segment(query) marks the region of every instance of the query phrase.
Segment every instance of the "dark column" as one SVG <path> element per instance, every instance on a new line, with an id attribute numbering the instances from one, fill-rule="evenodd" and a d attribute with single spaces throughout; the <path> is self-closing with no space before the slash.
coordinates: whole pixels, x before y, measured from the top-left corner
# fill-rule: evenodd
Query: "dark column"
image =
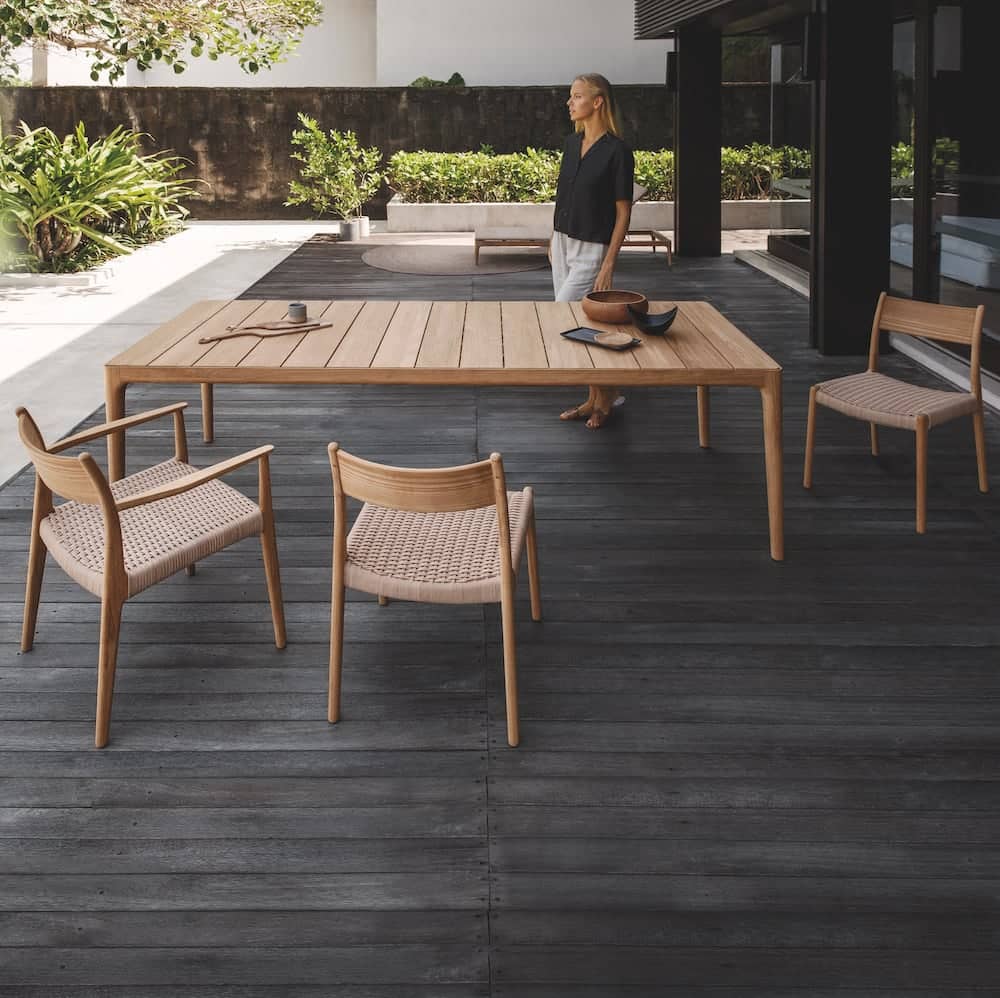
<path id="1" fill-rule="evenodd" d="M 819 78 L 814 85 L 811 323 L 811 342 L 824 354 L 864 354 L 867 350 L 873 313 L 879 293 L 888 287 L 890 207 L 889 198 L 890 156 L 891 4 L 860 0 L 820 0 Z"/>
<path id="2" fill-rule="evenodd" d="M 677 58 L 677 88 L 675 96 L 675 222 L 675 252 L 682 256 L 718 256 L 721 251 L 721 36 L 718 30 L 692 27 L 679 29 L 676 36 Z"/>

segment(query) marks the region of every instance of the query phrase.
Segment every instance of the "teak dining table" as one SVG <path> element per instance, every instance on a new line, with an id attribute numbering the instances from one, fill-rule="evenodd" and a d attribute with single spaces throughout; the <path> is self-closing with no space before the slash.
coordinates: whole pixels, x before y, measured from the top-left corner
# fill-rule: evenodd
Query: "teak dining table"
<path id="1" fill-rule="evenodd" d="M 761 392 L 771 558 L 783 560 L 782 409 L 782 367 L 706 301 L 650 302 L 654 313 L 678 305 L 678 314 L 666 336 L 646 335 L 630 327 L 607 325 L 588 320 L 579 303 L 483 301 L 306 301 L 308 316 L 328 326 L 263 338 L 251 335 L 201 342 L 228 332 L 226 328 L 283 320 L 287 304 L 276 300 L 200 301 L 105 364 L 107 420 L 124 417 L 126 388 L 133 383 L 201 384 L 203 431 L 206 443 L 214 438 L 213 391 L 214 384 L 351 384 L 396 385 L 661 387 L 679 385 L 697 387 L 699 443 L 709 447 L 709 387 L 746 385 Z M 626 329 L 643 342 L 638 347 L 620 352 L 565 339 L 561 332 L 581 325 L 600 330 Z M 125 475 L 124 432 L 108 436 L 109 475 L 114 482 Z"/>

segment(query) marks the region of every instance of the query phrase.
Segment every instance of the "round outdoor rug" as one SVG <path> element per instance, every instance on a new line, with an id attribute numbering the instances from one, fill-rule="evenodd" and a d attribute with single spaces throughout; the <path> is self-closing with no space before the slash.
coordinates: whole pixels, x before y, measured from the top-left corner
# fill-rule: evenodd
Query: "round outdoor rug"
<path id="1" fill-rule="evenodd" d="M 363 254 L 362 261 L 371 267 L 399 273 L 435 276 L 483 276 L 541 269 L 549 265 L 544 250 L 527 251 L 519 248 L 485 247 L 481 249 L 479 266 L 474 263 L 474 250 L 472 245 L 395 244 L 374 247 Z"/>

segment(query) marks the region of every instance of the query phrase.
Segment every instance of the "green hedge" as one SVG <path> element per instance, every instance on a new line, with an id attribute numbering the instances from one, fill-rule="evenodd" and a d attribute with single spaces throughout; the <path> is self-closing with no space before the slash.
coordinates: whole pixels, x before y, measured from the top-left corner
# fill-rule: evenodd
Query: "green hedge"
<path id="1" fill-rule="evenodd" d="M 389 187 L 411 203 L 451 202 L 543 202 L 554 200 L 561 153 L 530 148 L 523 153 L 497 155 L 488 150 L 461 153 L 397 152 L 388 163 L 387 180 Z M 722 197 L 728 199 L 768 198 L 772 196 L 771 181 L 781 177 L 809 177 L 809 151 L 790 147 L 776 148 L 755 144 L 742 149 L 722 148 L 721 153 Z M 635 180 L 647 189 L 650 200 L 672 200 L 674 195 L 674 175 L 673 152 L 669 150 L 647 151 L 635 151 Z"/>

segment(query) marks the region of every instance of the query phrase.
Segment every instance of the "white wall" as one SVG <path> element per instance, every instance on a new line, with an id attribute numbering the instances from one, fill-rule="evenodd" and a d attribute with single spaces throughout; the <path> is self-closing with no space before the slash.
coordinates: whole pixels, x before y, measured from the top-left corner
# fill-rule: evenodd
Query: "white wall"
<path id="1" fill-rule="evenodd" d="M 378 85 L 403 86 L 422 75 L 445 80 L 454 72 L 460 72 L 468 85 L 496 85 L 569 84 L 578 72 L 601 72 L 614 83 L 664 83 L 667 41 L 637 41 L 633 38 L 634 0 L 378 0 Z"/>
<path id="2" fill-rule="evenodd" d="M 601 72 L 614 83 L 663 83 L 668 41 L 636 41 L 633 37 L 634 0 L 326 0 L 323 23 L 307 30 L 297 51 L 273 70 L 252 75 L 242 72 L 235 60 L 190 59 L 182 75 L 159 63 L 142 73 L 130 65 L 123 82 L 131 86 L 150 85 L 260 87 L 323 86 L 405 86 L 421 75 L 444 80 L 458 70 L 469 85 L 568 85 L 577 72 Z M 89 84 L 89 64 L 83 55 L 52 48 L 49 60 L 49 85 Z M 24 79 L 30 79 L 30 49 L 26 49 Z"/>
<path id="3" fill-rule="evenodd" d="M 288 59 L 270 71 L 248 74 L 242 71 L 235 59 L 223 59 L 213 62 L 204 57 L 189 60 L 184 74 L 177 74 L 169 67 L 155 63 L 146 73 L 129 66 L 125 80 L 129 86 L 151 85 L 256 87 L 337 86 L 376 86 L 376 0 L 325 0 L 325 15 L 322 23 L 305 31 L 300 45 Z"/>

